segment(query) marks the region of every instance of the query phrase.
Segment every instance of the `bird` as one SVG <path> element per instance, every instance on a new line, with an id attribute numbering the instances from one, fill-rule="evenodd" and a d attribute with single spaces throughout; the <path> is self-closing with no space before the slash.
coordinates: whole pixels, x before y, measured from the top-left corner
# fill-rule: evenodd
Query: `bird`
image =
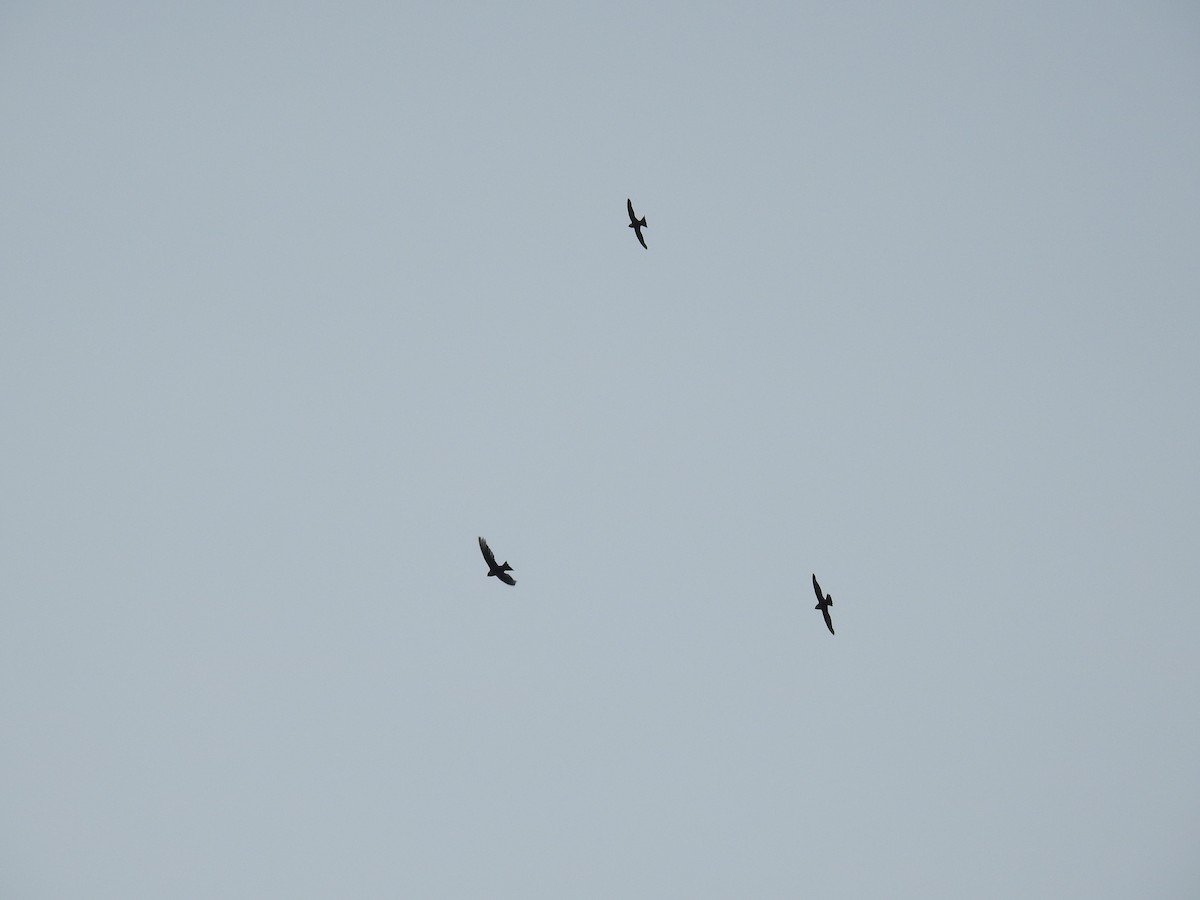
<path id="1" fill-rule="evenodd" d="M 832 623 L 829 608 L 833 603 L 831 595 L 823 595 L 822 590 L 814 573 L 812 579 L 813 586 L 817 596 L 818 602 L 814 609 L 821 610 L 826 624 L 831 634 L 835 633 Z"/>
<path id="2" fill-rule="evenodd" d="M 489 567 L 488 577 L 495 576 L 508 585 L 515 585 L 516 581 L 509 573 L 512 568 L 507 561 L 498 565 L 494 555 L 484 538 L 481 535 L 478 539 L 480 548 L 485 559 Z"/>
<path id="3" fill-rule="evenodd" d="M 642 233 L 641 229 L 648 226 L 644 216 L 640 219 L 636 217 L 632 204 L 631 199 L 627 198 L 627 207 L 629 216 L 631 221 L 628 227 L 633 228 L 638 239 L 644 249 L 648 249 Z"/>

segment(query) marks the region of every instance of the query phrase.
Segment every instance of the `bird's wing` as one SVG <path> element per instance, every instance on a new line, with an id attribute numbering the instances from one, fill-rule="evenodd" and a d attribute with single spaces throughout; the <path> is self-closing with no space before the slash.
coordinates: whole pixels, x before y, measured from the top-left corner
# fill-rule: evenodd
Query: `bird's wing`
<path id="1" fill-rule="evenodd" d="M 479 537 L 479 544 L 483 555 L 490 568 L 496 568 L 496 563 L 495 558 L 486 541 L 483 537 Z"/>
<path id="2" fill-rule="evenodd" d="M 814 574 L 812 576 L 812 583 L 818 600 L 823 603 L 825 602 L 825 598 L 823 594 L 820 586 Z"/>
<path id="3" fill-rule="evenodd" d="M 832 624 L 830 612 L 829 612 L 828 608 L 823 608 L 822 611 L 825 622 L 831 634 L 835 634 L 834 629 Z"/>
<path id="4" fill-rule="evenodd" d="M 507 572 L 500 572 L 496 576 L 506 584 L 515 586 L 516 580 Z"/>
<path id="5" fill-rule="evenodd" d="M 634 230 L 637 237 L 644 249 L 648 249 L 643 235 L 640 227 L 636 227 Z"/>
<path id="6" fill-rule="evenodd" d="M 627 207 L 629 216 L 632 223 L 636 225 L 638 221 L 633 209 L 631 199 L 627 198 Z"/>

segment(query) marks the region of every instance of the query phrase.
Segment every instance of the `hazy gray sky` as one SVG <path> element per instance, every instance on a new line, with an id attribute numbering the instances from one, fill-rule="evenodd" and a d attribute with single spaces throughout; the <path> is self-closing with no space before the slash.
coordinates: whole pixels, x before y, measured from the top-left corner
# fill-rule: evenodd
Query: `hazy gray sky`
<path id="1" fill-rule="evenodd" d="M 12 3 L 0 13 L 0 895 L 21 900 L 164 898 L 1178 898 L 1200 894 L 1200 397 L 1200 10 L 1193 3 L 747 4 Z M 486 578 L 477 535 L 515 567 L 515 589 Z M 832 637 L 813 608 L 811 572 L 834 597 Z M 648 221 L 644 251 L 626 226 L 626 197 Z"/>

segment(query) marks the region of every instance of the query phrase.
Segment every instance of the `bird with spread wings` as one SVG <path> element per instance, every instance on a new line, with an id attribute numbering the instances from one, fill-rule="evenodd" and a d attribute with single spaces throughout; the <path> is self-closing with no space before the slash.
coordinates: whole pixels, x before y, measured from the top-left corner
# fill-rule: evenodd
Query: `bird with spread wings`
<path id="1" fill-rule="evenodd" d="M 815 608 L 821 611 L 830 634 L 834 634 L 834 630 L 831 619 L 829 608 L 832 604 L 832 599 L 831 595 L 823 594 L 822 590 L 814 574 L 813 573 L 812 580 L 813 586 L 817 596 L 818 602 Z"/>
<path id="2" fill-rule="evenodd" d="M 497 564 L 495 557 L 489 546 L 484 538 L 481 535 L 478 540 L 480 548 L 489 568 L 488 577 L 494 576 L 508 585 L 515 585 L 516 581 L 509 573 L 512 568 L 507 561 L 502 564 Z"/>
<path id="3" fill-rule="evenodd" d="M 642 228 L 648 227 L 644 216 L 639 219 L 636 215 L 632 206 L 631 199 L 627 198 L 627 208 L 630 221 L 629 227 L 634 229 L 637 238 L 645 250 L 648 249 L 642 233 Z"/>

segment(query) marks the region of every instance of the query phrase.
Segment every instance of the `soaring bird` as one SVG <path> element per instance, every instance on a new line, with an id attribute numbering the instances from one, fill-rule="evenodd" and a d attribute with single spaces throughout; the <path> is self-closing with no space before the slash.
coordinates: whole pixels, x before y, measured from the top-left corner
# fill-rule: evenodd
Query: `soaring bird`
<path id="1" fill-rule="evenodd" d="M 627 207 L 629 216 L 631 221 L 628 227 L 633 228 L 637 237 L 643 248 L 648 249 L 642 233 L 642 228 L 648 227 L 645 217 L 637 218 L 632 207 L 631 199 L 627 198 Z"/>
<path id="2" fill-rule="evenodd" d="M 485 539 L 481 536 L 478 540 L 483 555 L 489 567 L 488 576 L 495 576 L 508 585 L 515 585 L 516 581 L 512 576 L 507 573 L 513 569 L 506 561 L 502 564 L 498 565 L 494 555 L 487 543 Z"/>
<path id="3" fill-rule="evenodd" d="M 813 573 L 812 580 L 813 585 L 818 601 L 815 609 L 821 610 L 826 624 L 831 634 L 835 634 L 831 619 L 829 608 L 833 603 L 831 595 L 823 595 L 822 590 L 814 574 Z"/>

